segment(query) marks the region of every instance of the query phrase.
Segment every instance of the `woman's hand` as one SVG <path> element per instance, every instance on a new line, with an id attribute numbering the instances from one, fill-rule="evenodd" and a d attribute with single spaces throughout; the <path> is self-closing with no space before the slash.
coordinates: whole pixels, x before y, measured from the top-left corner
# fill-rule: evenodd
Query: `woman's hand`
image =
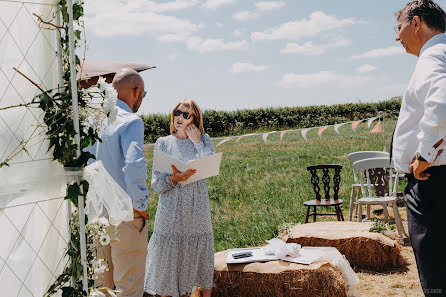
<path id="1" fill-rule="evenodd" d="M 197 144 L 201 142 L 201 132 L 193 123 L 189 125 L 188 126 L 185 131 L 190 140 L 195 144 Z"/>
<path id="2" fill-rule="evenodd" d="M 195 174 L 196 170 L 192 169 L 182 173 L 178 171 L 176 167 L 173 165 L 171 165 L 172 169 L 173 169 L 173 173 L 171 177 L 169 177 L 170 181 L 175 182 L 183 181 L 187 181 L 191 175 Z"/>

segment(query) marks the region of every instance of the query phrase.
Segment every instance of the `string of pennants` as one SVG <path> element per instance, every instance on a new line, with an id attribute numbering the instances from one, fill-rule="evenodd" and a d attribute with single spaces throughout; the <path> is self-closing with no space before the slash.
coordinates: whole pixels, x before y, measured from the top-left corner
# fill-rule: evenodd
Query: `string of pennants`
<path id="1" fill-rule="evenodd" d="M 379 119 L 377 124 L 369 132 L 369 134 L 379 133 L 383 133 L 383 130 L 381 122 L 381 116 L 377 116 L 371 118 L 337 124 L 333 125 L 329 125 L 317 127 L 305 128 L 290 130 L 278 131 L 274 131 L 262 133 L 256 133 L 248 134 L 237 136 L 231 136 L 225 137 L 215 146 L 217 147 L 235 138 L 238 143 L 242 138 L 246 137 L 255 136 L 261 136 L 266 145 L 268 141 L 267 139 L 270 134 L 280 133 L 280 140 L 282 141 L 284 135 L 289 132 L 295 132 L 300 131 L 303 138 L 307 141 L 307 135 L 308 131 L 314 129 L 318 129 L 318 135 L 322 140 L 322 134 L 327 128 L 334 127 L 335 132 L 340 135 L 339 128 L 344 125 L 351 124 L 352 130 L 356 133 L 357 128 L 362 121 L 367 121 L 368 129 L 375 120 Z"/>

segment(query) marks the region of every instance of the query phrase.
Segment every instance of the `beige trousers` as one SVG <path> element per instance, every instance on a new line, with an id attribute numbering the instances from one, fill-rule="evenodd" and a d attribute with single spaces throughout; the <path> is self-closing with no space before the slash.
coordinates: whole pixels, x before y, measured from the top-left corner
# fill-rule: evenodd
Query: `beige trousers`
<path id="1" fill-rule="evenodd" d="M 139 297 L 143 296 L 144 291 L 145 269 L 148 240 L 148 234 L 146 221 L 140 214 L 135 214 L 134 221 L 124 222 L 117 227 L 113 226 L 108 227 L 107 231 L 111 239 L 109 245 L 105 246 L 99 247 L 97 251 L 97 257 L 108 261 L 109 270 L 98 276 L 95 282 L 95 285 L 107 287 L 119 291 L 117 297 Z"/>

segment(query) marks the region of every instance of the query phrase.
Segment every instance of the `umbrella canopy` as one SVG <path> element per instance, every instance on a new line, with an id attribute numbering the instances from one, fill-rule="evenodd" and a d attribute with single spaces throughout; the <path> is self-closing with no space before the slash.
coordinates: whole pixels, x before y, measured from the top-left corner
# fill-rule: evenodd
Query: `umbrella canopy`
<path id="1" fill-rule="evenodd" d="M 130 68 L 138 72 L 144 71 L 145 70 L 154 68 L 157 66 L 150 66 L 142 64 L 133 63 L 102 61 L 85 60 L 82 65 L 82 69 L 77 69 L 77 78 L 80 83 L 80 88 L 87 88 L 91 86 L 96 84 L 99 77 L 101 76 L 105 78 L 108 83 L 112 82 L 114 75 L 119 71 L 124 68 Z"/>

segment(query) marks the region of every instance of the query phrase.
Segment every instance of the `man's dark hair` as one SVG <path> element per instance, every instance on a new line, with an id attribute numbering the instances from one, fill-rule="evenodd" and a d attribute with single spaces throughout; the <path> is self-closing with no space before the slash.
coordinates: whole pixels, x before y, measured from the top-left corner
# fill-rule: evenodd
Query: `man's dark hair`
<path id="1" fill-rule="evenodd" d="M 406 4 L 406 5 L 403 9 L 396 13 L 397 21 L 401 18 L 406 21 L 411 21 L 415 15 L 417 16 L 431 28 L 439 30 L 445 33 L 446 29 L 446 15 L 442 8 L 437 4 L 430 0 L 422 0 L 418 1 L 412 1 Z"/>

